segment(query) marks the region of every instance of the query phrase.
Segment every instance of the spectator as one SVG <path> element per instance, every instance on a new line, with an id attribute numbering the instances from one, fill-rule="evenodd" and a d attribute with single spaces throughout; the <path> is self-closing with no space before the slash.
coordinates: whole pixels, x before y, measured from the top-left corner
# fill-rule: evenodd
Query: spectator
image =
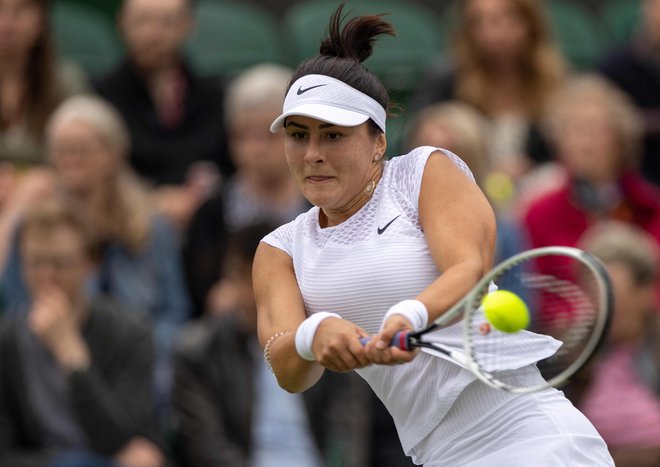
<path id="1" fill-rule="evenodd" d="M 157 192 L 160 207 L 181 226 L 185 226 L 190 216 L 217 183 L 217 168 L 226 176 L 233 170 L 225 152 L 222 94 L 219 79 L 201 79 L 187 64 L 183 54 L 183 46 L 194 25 L 192 0 L 124 0 L 119 15 L 119 26 L 126 45 L 127 57 L 116 69 L 96 82 L 98 92 L 115 105 L 123 116 L 131 132 L 132 148 L 129 161 L 138 174 L 160 188 Z"/>
<path id="2" fill-rule="evenodd" d="M 646 178 L 657 185 L 660 185 L 660 0 L 636 0 L 641 2 L 642 10 L 640 28 L 629 42 L 607 53 L 599 67 L 601 72 L 629 95 L 642 112 L 645 129 L 645 141 L 641 167 L 641 171 Z"/>
<path id="3" fill-rule="evenodd" d="M 524 250 L 528 244 L 523 227 L 507 213 L 499 193 L 492 189 L 492 181 L 497 175 L 493 173 L 487 154 L 487 143 L 486 124 L 483 117 L 469 105 L 454 101 L 428 105 L 420 110 L 414 117 L 408 128 L 405 152 L 420 146 L 431 146 L 447 149 L 460 156 L 470 169 L 480 187 L 484 190 L 496 209 L 497 221 L 497 237 L 494 260 L 496 263 Z"/>
<path id="4" fill-rule="evenodd" d="M 287 166 L 282 135 L 269 132 L 269 125 L 280 113 L 284 99 L 284 93 L 292 72 L 283 66 L 272 64 L 261 64 L 246 70 L 235 78 L 228 86 L 225 111 L 229 125 L 229 145 L 230 155 L 236 167 L 236 171 L 225 183 L 222 190 L 203 205 L 195 215 L 189 229 L 185 248 L 188 283 L 195 305 L 196 314 L 201 314 L 203 310 L 210 312 L 226 306 L 221 303 L 228 299 L 230 292 L 219 281 L 224 231 L 236 232 L 253 224 L 266 222 L 276 225 L 288 222 L 310 207 L 306 200 L 301 196 Z"/>
<path id="5" fill-rule="evenodd" d="M 273 118 L 279 115 L 284 99 L 284 92 L 292 73 L 290 69 L 274 64 L 256 65 L 239 75 L 228 87 L 225 111 L 229 125 L 230 137 L 228 141 L 231 158 L 238 171 L 228 181 L 224 191 L 225 207 L 225 219 L 228 229 L 234 232 L 255 223 L 266 222 L 277 224 L 290 220 L 310 206 L 297 191 L 296 185 L 290 176 L 284 153 L 282 136 L 271 133 L 268 128 Z"/>
<path id="6" fill-rule="evenodd" d="M 252 290 L 251 269 L 253 256 L 262 237 L 273 229 L 267 225 L 253 225 L 232 235 L 224 262 L 225 276 L 236 292 L 235 308 L 219 316 L 208 316 L 187 326 L 183 332 L 176 352 L 173 403 L 178 420 L 178 429 L 183 465 L 187 467 L 216 467 L 267 466 L 271 467 L 364 466 L 367 449 L 366 417 L 368 413 L 368 386 L 351 374 L 328 373 L 314 389 L 302 394 L 290 394 L 281 389 L 268 369 L 261 353 L 257 337 L 256 308 Z"/>
<path id="7" fill-rule="evenodd" d="M 533 165 L 552 158 L 537 126 L 549 95 L 557 88 L 564 78 L 565 68 L 564 59 L 550 39 L 541 1 L 536 0 L 467 0 L 456 3 L 457 17 L 453 58 L 448 62 L 444 60 L 429 73 L 412 97 L 409 108 L 414 112 L 431 103 L 448 100 L 457 100 L 473 106 L 487 118 L 489 130 L 488 155 L 493 168 L 515 177 L 525 172 Z"/>
<path id="8" fill-rule="evenodd" d="M 85 90 L 87 86 L 86 80 L 80 68 L 69 62 L 58 62 L 55 56 L 49 21 L 49 2 L 45 0 L 0 0 L 0 160 L 5 171 L 15 165 L 23 167 L 44 162 L 44 151 L 42 137 L 44 126 L 50 114 L 60 101 L 72 94 Z"/>
<path id="9" fill-rule="evenodd" d="M 85 283 L 95 257 L 95 242 L 79 212 L 56 200 L 48 200 L 26 213 L 19 235 L 19 246 L 31 302 L 28 313 L 16 313 L 4 317 L 0 325 L 0 467 L 41 467 L 45 465 L 56 467 L 111 467 L 111 459 L 124 466 L 139 467 L 156 467 L 165 465 L 165 456 L 159 445 L 154 423 L 150 376 L 152 371 L 153 355 L 151 333 L 140 322 L 128 316 L 113 301 L 86 295 Z"/>
<path id="10" fill-rule="evenodd" d="M 166 220 L 156 214 L 147 193 L 126 165 L 126 158 L 129 148 L 128 133 L 118 113 L 104 101 L 96 97 L 78 96 L 66 101 L 55 111 L 47 127 L 49 157 L 54 173 L 54 187 L 49 190 L 41 188 L 42 199 L 53 192 L 71 202 L 90 225 L 99 241 L 102 249 L 98 268 L 89 286 L 94 293 L 111 295 L 121 303 L 124 309 L 145 312 L 156 325 L 158 343 L 165 348 L 172 339 L 179 325 L 187 319 L 189 312 L 179 253 L 172 229 Z M 19 252 L 15 249 L 10 253 L 1 284 L 4 297 L 15 311 L 28 300 L 21 276 Z M 20 222 L 21 214 L 11 209 L 13 214 L 0 219 L 0 223 Z M 12 230 L 8 227 L 3 227 L 6 233 Z"/>
<path id="11" fill-rule="evenodd" d="M 580 241 L 580 246 L 600 258 L 604 263 L 612 280 L 614 291 L 614 315 L 607 341 L 602 351 L 579 379 L 587 383 L 578 394 L 573 394 L 573 401 L 591 421 L 606 442 L 617 467 L 654 467 L 660 465 L 660 315 L 654 293 L 660 278 L 660 256 L 658 246 L 654 239 L 641 230 L 628 224 L 608 222 L 590 229 Z"/>
<path id="12" fill-rule="evenodd" d="M 559 186 L 531 201 L 524 209 L 524 220 L 533 246 L 561 245 L 574 246 L 588 227 L 602 219 L 620 220 L 639 226 L 660 241 L 660 192 L 640 176 L 637 165 L 642 128 L 641 120 L 633 105 L 623 93 L 598 76 L 584 76 L 573 79 L 557 96 L 549 108 L 548 121 L 549 134 L 556 147 L 558 159 L 566 175 Z"/>

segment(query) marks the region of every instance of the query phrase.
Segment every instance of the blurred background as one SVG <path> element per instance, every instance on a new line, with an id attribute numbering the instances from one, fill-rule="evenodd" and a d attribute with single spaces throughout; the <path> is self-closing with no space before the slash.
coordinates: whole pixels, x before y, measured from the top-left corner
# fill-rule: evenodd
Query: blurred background
<path id="1" fill-rule="evenodd" d="M 317 52 L 318 40 L 326 25 L 326 19 L 337 2 L 331 0 L 301 1 L 249 1 L 197 0 L 196 5 L 197 27 L 187 46 L 191 63 L 200 74 L 214 76 L 231 76 L 251 65 L 265 61 L 294 66 Z M 421 75 L 440 55 L 448 53 L 456 26 L 456 6 L 461 0 L 370 1 L 354 0 L 347 3 L 355 14 L 370 12 L 390 12 L 389 18 L 397 28 L 397 39 L 385 38 L 367 65 L 383 78 L 397 100 L 405 103 Z M 579 71 L 590 71 L 607 50 L 629 39 L 639 24 L 640 6 L 637 0 L 545 0 L 544 7 L 551 33 L 573 68 Z M 114 26 L 121 0 L 55 0 L 52 20 L 59 53 L 76 61 L 92 76 L 108 71 L 120 59 L 122 47 Z M 395 120 L 390 124 L 397 132 L 403 123 Z"/>
<path id="2" fill-rule="evenodd" d="M 269 133 L 269 124 L 280 114 L 290 75 L 301 61 L 316 55 L 337 0 L 0 0 L 0 467 L 301 466 L 402 467 L 413 465 L 403 454 L 390 415 L 356 374 L 330 374 L 306 394 L 284 394 L 268 371 L 256 335 L 256 313 L 250 273 L 253 254 L 262 236 L 311 208 L 289 175 L 281 134 Z M 466 162 L 494 208 L 498 221 L 497 262 L 528 248 L 552 245 L 580 246 L 601 258 L 612 275 L 616 297 L 613 331 L 592 364 L 563 390 L 604 436 L 618 467 L 658 467 L 660 461 L 660 0 L 348 0 L 348 15 L 386 13 L 398 36 L 381 38 L 365 65 L 382 79 L 393 99 L 387 121 L 388 158 L 398 157 L 423 144 L 452 150 Z"/>

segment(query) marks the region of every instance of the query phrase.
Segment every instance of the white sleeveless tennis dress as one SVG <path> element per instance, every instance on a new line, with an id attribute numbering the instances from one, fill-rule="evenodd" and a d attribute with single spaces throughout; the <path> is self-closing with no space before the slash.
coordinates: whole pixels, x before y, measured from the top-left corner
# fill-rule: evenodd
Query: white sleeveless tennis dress
<path id="1" fill-rule="evenodd" d="M 324 311 L 335 312 L 373 334 L 378 333 L 386 310 L 401 300 L 414 298 L 441 274 L 431 257 L 418 217 L 418 202 L 423 171 L 429 156 L 438 148 L 420 147 L 408 154 L 385 162 L 383 175 L 370 200 L 355 214 L 340 225 L 324 228 L 319 227 L 319 208 L 315 207 L 265 237 L 264 242 L 286 252 L 292 259 L 296 277 L 308 314 Z M 448 360 L 422 352 L 410 363 L 395 366 L 375 365 L 357 371 L 369 384 L 391 413 L 405 452 L 417 463 L 427 465 L 465 465 L 470 458 L 478 459 L 479 450 L 469 444 L 453 453 L 442 446 L 459 432 L 463 441 L 471 439 L 468 428 L 503 407 L 542 399 L 537 396 L 519 396 L 488 388 L 469 371 Z M 512 346 L 506 369 L 514 369 L 515 378 L 540 378 L 532 364 L 555 350 L 552 342 L 543 341 L 530 346 L 525 342 Z M 575 430 L 588 442 L 587 450 L 595 450 L 595 460 L 601 450 L 603 462 L 556 464 L 547 465 L 613 465 L 603 442 L 593 428 L 558 391 L 551 389 L 544 396 L 550 400 L 560 400 L 571 411 L 577 412 L 581 423 Z M 462 348 L 462 323 L 432 333 L 433 337 L 447 345 Z M 443 151 L 468 177 L 473 178 L 465 163 L 451 152 Z M 506 445 L 498 439 L 496 445 L 484 445 L 487 454 Z M 553 430 L 556 439 L 564 438 L 570 431 Z M 526 435 L 530 440 L 539 434 L 526 428 Z M 501 465 L 514 466 L 519 464 L 507 462 Z M 539 453 L 538 440 L 533 451 Z M 481 465 L 500 465 L 489 462 Z M 544 427 L 543 436 L 549 435 Z"/>

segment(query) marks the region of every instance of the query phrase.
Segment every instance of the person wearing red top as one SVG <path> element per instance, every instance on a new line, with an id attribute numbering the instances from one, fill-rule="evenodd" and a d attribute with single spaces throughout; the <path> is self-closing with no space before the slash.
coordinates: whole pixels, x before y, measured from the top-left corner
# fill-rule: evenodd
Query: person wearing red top
<path id="1" fill-rule="evenodd" d="M 642 135 L 642 122 L 633 105 L 625 95 L 604 79 L 596 76 L 582 76 L 574 79 L 557 95 L 548 110 L 547 128 L 556 149 L 558 161 L 565 174 L 564 182 L 529 202 L 522 215 L 532 247 L 555 245 L 575 246 L 583 233 L 592 225 L 601 220 L 617 220 L 633 224 L 648 232 L 660 243 L 660 190 L 643 179 L 637 167 Z"/>

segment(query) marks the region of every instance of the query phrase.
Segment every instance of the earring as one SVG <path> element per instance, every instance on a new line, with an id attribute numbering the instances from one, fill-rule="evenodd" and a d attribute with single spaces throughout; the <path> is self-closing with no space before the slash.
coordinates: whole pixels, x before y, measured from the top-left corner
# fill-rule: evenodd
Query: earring
<path id="1" fill-rule="evenodd" d="M 375 154 L 373 160 L 375 162 L 376 162 L 380 161 L 382 156 L 379 154 Z"/>
<path id="2" fill-rule="evenodd" d="M 375 188 L 376 184 L 375 180 L 371 180 L 365 187 L 362 191 L 366 194 L 364 195 L 370 196 L 373 192 Z"/>

